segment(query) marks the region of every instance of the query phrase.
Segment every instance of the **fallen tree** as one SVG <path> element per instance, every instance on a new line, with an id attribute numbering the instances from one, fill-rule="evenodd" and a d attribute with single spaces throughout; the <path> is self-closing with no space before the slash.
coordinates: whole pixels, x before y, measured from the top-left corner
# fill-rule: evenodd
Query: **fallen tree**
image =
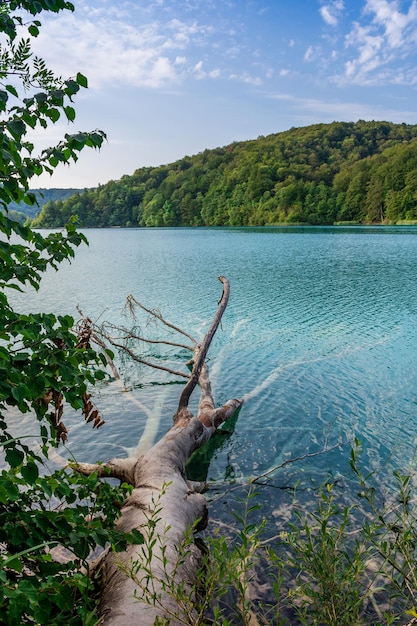
<path id="1" fill-rule="evenodd" d="M 193 345 L 171 344 L 192 349 L 192 358 L 189 363 L 191 373 L 181 395 L 171 428 L 164 437 L 143 455 L 113 460 L 104 464 L 76 464 L 76 470 L 86 475 L 96 472 L 101 476 L 114 477 L 133 486 L 132 493 L 123 505 L 117 529 L 127 532 L 137 529 L 143 536 L 143 543 L 131 545 L 122 553 L 108 552 L 103 561 L 103 587 L 100 611 L 102 618 L 101 625 L 151 625 L 156 623 L 183 624 L 193 623 L 196 615 L 195 580 L 201 557 L 201 551 L 192 540 L 192 531 L 204 528 L 207 520 L 207 508 L 205 499 L 201 492 L 205 485 L 187 480 L 185 468 L 187 460 L 194 451 L 208 441 L 217 428 L 234 414 L 242 404 L 243 400 L 233 399 L 216 409 L 210 382 L 208 367 L 205 361 L 211 343 L 228 302 L 230 289 L 226 278 L 218 277 L 223 285 L 223 293 L 210 328 L 201 344 L 183 331 L 163 320 L 159 314 L 149 311 L 163 322 L 192 341 Z M 190 397 L 198 383 L 201 393 L 196 417 L 189 410 Z M 96 333 L 93 337 L 102 346 L 110 339 Z M 117 340 L 109 340 L 113 346 L 117 346 Z"/>

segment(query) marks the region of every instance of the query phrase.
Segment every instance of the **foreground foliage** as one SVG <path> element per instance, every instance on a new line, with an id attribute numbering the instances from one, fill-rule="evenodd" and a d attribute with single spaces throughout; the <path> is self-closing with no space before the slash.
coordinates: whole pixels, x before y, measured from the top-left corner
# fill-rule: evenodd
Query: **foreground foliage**
<path id="1" fill-rule="evenodd" d="M 48 451 L 67 437 L 62 415 L 66 404 L 83 411 L 86 418 L 95 414 L 86 386 L 104 378 L 100 367 L 106 362 L 89 345 L 88 328 L 75 329 L 72 316 L 29 311 L 28 303 L 22 298 L 24 311 L 14 305 L 13 294 L 30 287 L 38 290 L 43 273 L 50 268 L 57 269 L 61 261 L 72 257 L 77 246 L 86 241 L 76 230 L 74 220 L 69 222 L 65 231 L 52 234 L 45 238 L 12 218 L 6 209 L 12 201 L 33 204 L 36 198 L 29 190 L 29 181 L 42 172 L 52 172 L 56 164 L 75 161 L 80 150 L 87 146 L 99 148 L 105 137 L 102 132 L 67 134 L 59 144 L 38 153 L 28 134 L 56 122 L 62 116 L 71 123 L 75 119 L 72 98 L 88 82 L 82 74 L 66 80 L 53 75 L 42 60 L 32 55 L 30 39 L 38 35 L 41 24 L 36 16 L 43 11 L 73 10 L 73 4 L 60 0 L 0 2 L 0 30 L 3 36 L 0 56 L 0 335 L 0 621 L 9 624 L 93 624 L 95 603 L 88 574 L 87 555 L 97 545 L 103 546 L 108 542 L 122 549 L 127 539 L 112 529 L 118 514 L 117 503 L 124 499 L 128 488 L 114 489 L 98 482 L 97 476 L 76 479 L 65 470 L 49 473 L 48 468 Z M 27 436 L 14 437 L 14 423 L 30 412 L 33 418 Z M 53 560 L 51 550 L 60 545 L 69 551 L 69 561 L 61 564 Z"/>
<path id="2" fill-rule="evenodd" d="M 417 125 L 359 121 L 355 123 L 336 122 L 292 129 L 288 131 L 203 152 L 160 167 L 138 169 L 134 174 L 65 200 L 46 203 L 35 223 L 43 227 L 61 226 L 73 215 L 77 215 L 85 227 L 134 226 L 221 226 L 307 223 L 312 224 L 331 224 L 339 222 L 381 223 L 396 223 L 402 220 L 417 221 Z"/>
<path id="3" fill-rule="evenodd" d="M 205 540 L 205 555 L 197 583 L 198 606 L 190 605 L 190 595 L 180 586 L 174 584 L 165 570 L 163 560 L 158 586 L 162 585 L 164 593 L 172 595 L 184 611 L 184 617 L 175 623 L 196 626 L 211 624 L 218 626 L 258 626 L 262 625 L 291 626 L 297 624 L 307 626 L 389 626 L 393 624 L 413 624 L 417 614 L 417 575 L 415 569 L 417 550 L 415 479 L 413 474 L 404 475 L 395 470 L 389 495 L 380 491 L 379 482 L 372 473 L 363 474 L 359 463 L 360 442 L 356 440 L 352 449 L 350 462 L 358 490 L 358 500 L 346 502 L 346 495 L 336 484 L 326 483 L 317 489 L 313 500 L 303 504 L 294 492 L 291 522 L 274 537 L 268 537 L 266 530 L 267 523 L 253 487 L 248 487 L 244 498 L 240 499 L 233 528 L 222 525 L 217 534 L 209 533 Z M 162 601 L 149 570 L 149 562 L 156 545 L 164 539 L 151 533 L 144 541 L 141 561 L 132 563 L 130 575 L 140 589 L 147 591 L 146 602 L 157 605 Z M 194 540 L 191 531 L 177 551 L 178 567 L 187 555 Z M 152 527 L 162 512 L 157 505 L 154 515 L 149 521 Z M 157 623 L 169 625 L 168 618 Z M 137 601 L 144 602 L 144 594 Z"/>

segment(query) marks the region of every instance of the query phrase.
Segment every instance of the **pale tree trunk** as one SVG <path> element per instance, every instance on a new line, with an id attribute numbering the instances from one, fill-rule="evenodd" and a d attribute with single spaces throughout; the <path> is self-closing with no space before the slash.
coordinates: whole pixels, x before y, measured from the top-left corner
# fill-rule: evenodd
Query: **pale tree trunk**
<path id="1" fill-rule="evenodd" d="M 191 375 L 182 392 L 172 427 L 160 441 L 139 458 L 115 459 L 104 465 L 79 464 L 76 470 L 88 474 L 96 470 L 103 476 L 116 477 L 131 484 L 133 491 L 122 507 L 118 529 L 129 532 L 136 528 L 146 538 L 143 544 L 128 545 L 126 551 L 121 553 L 109 552 L 105 558 L 103 570 L 103 591 L 101 605 L 102 625 L 149 626 L 155 624 L 192 624 L 196 618 L 194 585 L 202 554 L 192 539 L 192 531 L 204 528 L 207 518 L 207 508 L 201 485 L 186 480 L 185 465 L 192 452 L 205 443 L 222 423 L 231 417 L 242 404 L 242 400 L 231 399 L 221 408 L 215 408 L 205 357 L 229 299 L 229 285 L 227 279 L 220 277 L 223 287 L 223 294 L 211 326 L 202 344 L 194 344 Z M 197 416 L 193 416 L 188 407 L 190 395 L 199 383 L 201 394 Z"/>

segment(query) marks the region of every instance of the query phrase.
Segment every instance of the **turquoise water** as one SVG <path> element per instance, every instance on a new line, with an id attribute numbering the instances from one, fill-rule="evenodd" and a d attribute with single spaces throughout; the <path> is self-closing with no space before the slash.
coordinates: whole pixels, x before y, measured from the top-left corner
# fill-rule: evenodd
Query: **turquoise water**
<path id="1" fill-rule="evenodd" d="M 214 392 L 219 403 L 233 396 L 247 398 L 234 427 L 217 439 L 215 449 L 192 470 L 212 480 L 212 493 L 222 494 L 229 484 L 266 472 L 289 458 L 311 454 L 340 440 L 344 444 L 323 455 L 302 460 L 269 476 L 274 487 L 289 487 L 300 477 L 302 485 L 322 481 L 330 474 L 341 484 L 348 484 L 348 451 L 354 434 L 364 442 L 364 464 L 377 471 L 399 466 L 404 469 L 414 456 L 417 430 L 417 227 L 290 227 L 272 228 L 86 230 L 90 246 L 79 249 L 73 263 L 47 275 L 40 293 L 16 296 L 22 307 L 76 314 L 77 305 L 92 318 L 118 323 L 124 320 L 121 312 L 127 294 L 131 293 L 148 307 L 157 307 L 165 317 L 201 338 L 210 322 L 222 290 L 216 276 L 227 275 L 231 285 L 231 300 L 209 355 Z M 78 460 L 93 461 L 128 454 L 143 434 L 147 421 L 151 441 L 169 428 L 181 388 L 177 385 L 153 385 L 159 375 L 130 367 L 125 378 L 131 394 L 122 393 L 116 385 L 104 385 L 97 390 L 96 399 L 107 425 L 95 432 L 70 413 L 65 422 L 71 426 L 69 450 L 59 450 L 63 457 L 73 454 Z M 269 489 L 265 495 L 277 520 L 283 489 Z M 18 425 L 23 429 L 30 423 L 26 420 Z"/>

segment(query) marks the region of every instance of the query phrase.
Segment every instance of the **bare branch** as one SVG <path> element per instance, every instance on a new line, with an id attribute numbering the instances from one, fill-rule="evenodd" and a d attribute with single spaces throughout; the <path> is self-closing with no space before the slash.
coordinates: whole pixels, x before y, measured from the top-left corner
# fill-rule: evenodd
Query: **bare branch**
<path id="1" fill-rule="evenodd" d="M 116 477 L 131 484 L 134 488 L 122 507 L 117 527 L 121 531 L 139 530 L 144 537 L 145 545 L 128 544 L 120 554 L 109 552 L 104 561 L 104 588 L 100 608 L 101 623 L 116 626 L 135 624 L 149 625 L 173 616 L 176 624 L 194 623 L 196 617 L 194 586 L 201 555 L 198 545 L 188 542 L 189 528 L 203 528 L 207 518 L 207 504 L 201 492 L 206 485 L 186 480 L 186 463 L 193 451 L 208 441 L 218 426 L 234 414 L 242 404 L 242 400 L 233 399 L 216 409 L 209 378 L 209 371 L 205 359 L 228 302 L 230 289 L 226 278 L 218 277 L 224 288 L 218 307 L 208 331 L 200 344 L 178 327 L 163 319 L 161 314 L 144 307 L 130 295 L 126 304 L 133 310 L 137 306 L 166 326 L 164 335 L 178 333 L 192 341 L 192 348 L 171 342 L 143 340 L 140 329 L 128 331 L 109 326 L 94 327 L 94 340 L 98 340 L 98 345 L 116 348 L 138 363 L 189 379 L 181 395 L 173 426 L 160 440 L 140 456 L 142 436 L 133 457 L 114 459 L 103 465 L 75 464 L 73 468 L 84 475 L 95 472 L 104 477 Z M 149 361 L 136 355 L 136 348 L 128 340 L 142 341 L 168 345 L 165 355 L 169 364 L 182 355 L 174 352 L 173 347 L 192 350 L 192 359 L 187 365 L 192 365 L 191 376 L 164 366 Z M 164 584 L 167 576 L 175 587 L 182 585 L 183 593 L 190 598 L 190 606 L 183 606 Z M 188 408 L 189 398 L 198 383 L 202 391 L 197 416 L 193 416 Z M 179 553 L 178 546 L 187 545 L 186 556 L 178 560 Z M 149 578 L 152 582 L 152 591 L 141 582 Z M 148 560 L 146 545 L 151 546 Z M 159 598 L 156 603 L 152 601 L 153 596 Z"/>
<path id="2" fill-rule="evenodd" d="M 191 340 L 193 344 L 197 344 L 197 341 L 190 335 L 180 328 L 171 323 L 164 319 L 160 313 L 155 310 L 149 309 L 142 304 L 138 301 L 130 294 L 127 298 L 126 307 L 127 305 L 132 313 L 134 304 L 146 312 L 151 316 L 157 319 L 161 322 L 166 326 L 181 334 Z"/>
<path id="3" fill-rule="evenodd" d="M 109 334 L 107 331 L 107 329 L 118 331 L 124 339 L 132 339 L 149 344 L 164 345 L 181 348 L 185 349 L 191 352 L 195 351 L 194 350 L 194 346 L 183 344 L 166 340 L 157 339 L 157 340 L 150 339 L 136 334 L 124 327 L 119 326 L 107 323 L 100 328 L 96 328 L 95 332 L 108 340 Z"/>
<path id="4" fill-rule="evenodd" d="M 113 459 L 107 463 L 103 464 L 75 463 L 70 463 L 69 467 L 75 471 L 86 476 L 96 473 L 99 477 L 116 478 L 123 482 L 134 485 L 134 472 L 138 459 L 133 457 L 129 457 L 122 459 Z"/>
<path id="5" fill-rule="evenodd" d="M 213 338 L 218 327 L 228 302 L 230 293 L 230 287 L 228 279 L 220 275 L 219 280 L 223 285 L 223 291 L 218 308 L 211 325 L 201 345 L 196 345 L 194 352 L 194 365 L 188 382 L 183 390 L 179 400 L 177 415 L 184 409 L 188 408 L 189 399 L 199 380 L 201 372 L 205 359 Z"/>
<path id="6" fill-rule="evenodd" d="M 201 370 L 199 379 L 199 383 L 201 391 L 201 395 L 198 409 L 198 413 L 215 408 L 215 404 L 210 382 L 209 377 L 208 367 L 206 363 L 203 363 Z"/>
<path id="7" fill-rule="evenodd" d="M 111 345 L 126 352 L 134 361 L 152 368 L 161 370 L 177 376 L 183 377 L 188 379 L 189 375 L 185 373 L 178 371 L 172 369 L 161 365 L 158 365 L 149 361 L 140 358 L 129 348 L 125 345 L 117 343 L 109 337 L 106 337 Z"/>
<path id="8" fill-rule="evenodd" d="M 287 465 L 292 464 L 304 459 L 309 458 L 315 457 L 326 453 L 338 447 L 342 444 L 339 442 L 329 447 L 326 445 L 320 450 L 316 452 L 312 453 L 307 453 L 298 457 L 290 458 L 285 460 L 280 464 L 275 466 L 269 470 L 255 477 L 250 479 L 249 482 L 251 484 L 257 483 L 260 479 L 270 475 L 281 469 Z"/>

